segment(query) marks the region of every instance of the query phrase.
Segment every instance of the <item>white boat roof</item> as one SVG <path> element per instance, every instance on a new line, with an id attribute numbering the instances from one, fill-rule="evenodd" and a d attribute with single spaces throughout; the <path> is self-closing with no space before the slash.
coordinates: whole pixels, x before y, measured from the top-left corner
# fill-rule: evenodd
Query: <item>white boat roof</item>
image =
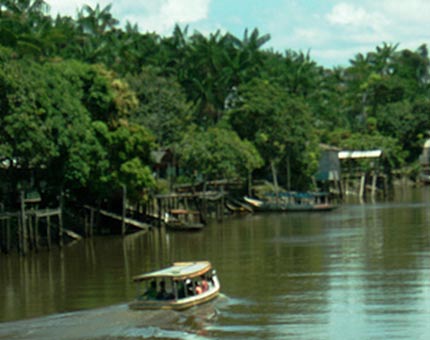
<path id="1" fill-rule="evenodd" d="M 338 152 L 338 158 L 341 159 L 351 159 L 372 158 L 380 158 L 382 154 L 382 150 L 377 149 L 379 150 L 358 151 L 342 151 Z"/>
<path id="2" fill-rule="evenodd" d="M 199 276 L 209 271 L 212 267 L 209 261 L 197 261 L 195 262 L 175 262 L 172 266 L 159 270 L 139 275 L 134 277 L 133 281 L 137 282 L 147 280 L 158 278 L 171 278 L 175 280 L 181 280 L 194 277 Z"/>

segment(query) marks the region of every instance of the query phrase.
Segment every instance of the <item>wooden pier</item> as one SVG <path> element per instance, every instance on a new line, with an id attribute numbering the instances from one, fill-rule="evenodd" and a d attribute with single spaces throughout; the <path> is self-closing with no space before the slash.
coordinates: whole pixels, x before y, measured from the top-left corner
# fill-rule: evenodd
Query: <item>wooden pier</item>
<path id="1" fill-rule="evenodd" d="M 62 218 L 62 213 L 60 208 L 55 209 L 33 210 L 26 210 L 22 208 L 20 212 L 4 212 L 0 213 L 0 246 L 2 251 L 6 253 L 10 253 L 16 244 L 17 249 L 22 255 L 26 255 L 30 250 L 38 251 L 42 246 L 42 235 L 45 241 L 44 244 L 50 250 L 55 239 L 59 246 L 63 246 L 63 238 L 64 232 Z M 42 233 L 42 227 L 43 226 L 44 232 Z"/>
<path id="2" fill-rule="evenodd" d="M 178 209 L 191 210 L 195 210 L 200 212 L 200 218 L 202 223 L 205 223 L 209 217 L 214 216 L 219 221 L 223 221 L 225 210 L 225 193 L 222 191 L 201 191 L 203 192 L 187 193 L 175 193 L 160 195 L 156 195 L 152 203 L 151 214 L 162 222 L 166 213 L 172 210 Z"/>
<path id="3" fill-rule="evenodd" d="M 154 226 L 162 226 L 165 217 L 171 210 L 182 209 L 199 212 L 200 222 L 205 224 L 208 219 L 215 218 L 221 222 L 225 215 L 235 213 L 227 207 L 228 183 L 223 181 L 214 183 L 184 187 L 173 193 L 153 196 L 144 204 L 133 207 L 127 204 L 127 192 L 125 187 L 123 188 L 122 207 L 117 208 L 114 212 L 105 207 L 102 208 L 96 204 L 77 205 L 68 209 L 63 209 L 62 198 L 58 208 L 50 209 L 36 209 L 40 201 L 36 202 L 26 200 L 22 191 L 19 211 L 0 211 L 0 250 L 7 254 L 16 248 L 22 255 L 44 248 L 50 250 L 55 243 L 61 248 L 67 239 L 79 240 L 83 237 L 91 237 L 95 234 L 101 234 L 106 233 L 126 235 L 139 230 L 146 232 Z M 64 228 L 63 223 L 70 224 L 71 220 L 74 225 L 73 231 Z M 65 211 L 74 211 L 68 218 L 63 221 Z"/>
<path id="4" fill-rule="evenodd" d="M 91 206 L 85 204 L 84 208 L 88 211 L 85 217 L 85 236 L 93 236 L 96 223 L 95 222 L 95 218 L 97 215 L 101 215 L 117 221 L 121 222 L 121 234 L 124 235 L 127 233 L 127 227 L 129 226 L 145 231 L 149 230 L 152 226 L 149 224 L 126 216 L 126 209 L 123 209 L 123 214 L 121 215 Z"/>

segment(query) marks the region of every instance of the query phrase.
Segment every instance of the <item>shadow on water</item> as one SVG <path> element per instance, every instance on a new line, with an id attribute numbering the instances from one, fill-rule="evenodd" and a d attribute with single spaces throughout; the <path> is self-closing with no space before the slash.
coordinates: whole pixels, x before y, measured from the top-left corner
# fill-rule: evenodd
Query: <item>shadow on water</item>
<path id="1" fill-rule="evenodd" d="M 33 319 L 10 322 L 0 324 L 0 339 L 27 339 L 31 340 L 54 339 L 74 339 L 78 340 L 83 339 L 195 339 L 206 338 L 208 334 L 207 328 L 219 318 L 220 308 L 227 304 L 229 299 L 222 294 L 214 301 L 179 312 L 166 310 L 146 311 L 140 311 L 130 310 L 127 304 L 123 304 L 97 309 L 59 314 Z"/>

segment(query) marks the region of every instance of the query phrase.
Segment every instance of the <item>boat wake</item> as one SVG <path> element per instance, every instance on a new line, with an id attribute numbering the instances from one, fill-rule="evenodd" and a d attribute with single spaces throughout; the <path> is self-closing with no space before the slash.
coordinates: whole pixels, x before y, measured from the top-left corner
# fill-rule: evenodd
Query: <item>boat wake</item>
<path id="1" fill-rule="evenodd" d="M 34 340 L 57 339 L 61 340 L 102 339 L 196 339 L 205 338 L 207 328 L 217 321 L 220 313 L 217 305 L 225 300 L 225 296 L 221 296 L 216 299 L 203 305 L 193 307 L 183 312 L 168 310 L 144 311 L 131 311 L 126 304 L 117 305 L 104 308 L 59 314 L 33 319 L 10 322 L 0 324 L 0 339 L 29 339 Z"/>

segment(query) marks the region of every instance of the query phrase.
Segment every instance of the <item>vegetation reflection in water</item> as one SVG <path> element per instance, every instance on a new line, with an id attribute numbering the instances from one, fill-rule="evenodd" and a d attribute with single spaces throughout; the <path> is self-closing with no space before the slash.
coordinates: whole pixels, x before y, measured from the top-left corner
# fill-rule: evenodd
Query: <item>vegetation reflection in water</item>
<path id="1" fill-rule="evenodd" d="M 392 203 L 346 204 L 335 212 L 311 214 L 258 214 L 228 219 L 222 224 L 211 224 L 201 233 L 169 233 L 164 230 L 155 230 L 147 234 L 129 236 L 123 239 L 110 237 L 84 241 L 58 251 L 26 257 L 1 256 L 0 299 L 5 302 L 0 307 L 0 337 L 7 337 L 19 331 L 23 338 L 35 339 L 37 333 L 23 331 L 34 329 L 51 332 L 58 336 L 58 325 L 72 329 L 74 334 L 64 333 L 65 338 L 99 338 L 108 331 L 117 337 L 153 338 L 279 338 L 310 339 L 403 338 L 414 339 L 430 337 L 430 291 L 429 287 L 430 219 L 428 192 L 426 188 L 412 192 Z M 135 314 L 127 309 L 125 303 L 131 300 L 135 293 L 131 278 L 135 274 L 164 266 L 175 260 L 187 260 L 192 259 L 209 259 L 217 269 L 225 298 L 191 310 L 187 314 L 175 313 L 154 318 L 156 323 L 151 325 L 146 314 Z M 9 322 L 18 319 L 36 317 L 42 318 L 25 321 Z M 88 310 L 64 314 L 55 314 L 80 309 Z M 77 327 L 83 323 L 89 327 Z M 100 312 L 104 317 L 96 317 Z"/>

